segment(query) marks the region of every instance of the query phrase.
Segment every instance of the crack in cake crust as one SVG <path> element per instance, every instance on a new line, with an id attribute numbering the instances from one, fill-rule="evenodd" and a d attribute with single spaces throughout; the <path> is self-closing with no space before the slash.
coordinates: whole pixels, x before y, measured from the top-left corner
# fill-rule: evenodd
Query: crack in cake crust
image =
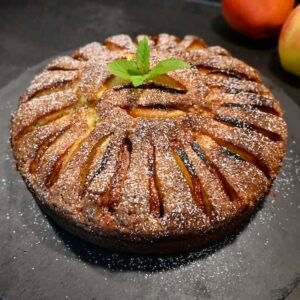
<path id="1" fill-rule="evenodd" d="M 99 244 L 99 237 L 106 241 L 99 246 L 108 247 L 119 244 L 132 251 L 131 243 L 158 243 L 162 244 L 161 248 L 153 246 L 153 252 L 172 252 L 178 242 L 178 252 L 202 245 L 226 233 L 229 225 L 249 214 L 268 191 L 280 168 L 285 151 L 287 136 L 287 128 L 282 116 L 281 106 L 268 88 L 263 85 L 258 72 L 220 47 L 208 47 L 203 40 L 195 36 L 186 36 L 182 39 L 168 34 L 161 34 L 157 36 L 147 36 L 151 49 L 150 66 L 170 57 L 183 59 L 191 64 L 192 68 L 174 71 L 155 79 L 153 83 L 134 88 L 129 85 L 119 87 L 114 77 L 109 74 L 106 68 L 107 64 L 117 58 L 133 58 L 138 40 L 145 36 L 138 36 L 135 41 L 126 35 L 112 36 L 102 43 L 93 42 L 75 51 L 73 55 L 56 58 L 33 81 L 22 97 L 18 109 L 12 118 L 11 133 L 11 142 L 18 169 L 33 192 L 49 213 L 62 223 L 73 223 L 71 231 L 78 232 L 75 227 L 88 228 L 81 237 L 94 241 L 89 232 L 96 232 L 98 237 L 94 242 Z M 178 241 L 193 239 L 193 247 Z"/>

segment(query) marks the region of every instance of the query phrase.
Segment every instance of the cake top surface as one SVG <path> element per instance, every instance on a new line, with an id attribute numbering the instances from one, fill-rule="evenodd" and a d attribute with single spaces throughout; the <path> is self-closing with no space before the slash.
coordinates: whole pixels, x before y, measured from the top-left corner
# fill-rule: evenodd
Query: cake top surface
<path id="1" fill-rule="evenodd" d="M 208 47 L 203 40 L 194 36 L 186 36 L 182 39 L 169 34 L 161 34 L 154 37 L 142 35 L 133 40 L 128 35 L 117 35 L 106 39 L 103 44 L 93 42 L 75 51 L 72 55 L 56 58 L 34 80 L 21 98 L 19 108 L 13 117 L 11 139 L 18 167 L 32 188 L 42 200 L 72 219 L 90 228 L 96 228 L 105 234 L 118 232 L 137 238 L 141 237 L 204 232 L 221 225 L 257 203 L 268 190 L 272 181 L 279 171 L 285 148 L 287 133 L 280 105 L 268 88 L 263 85 L 259 73 L 253 68 L 231 56 L 229 52 L 218 46 Z M 107 71 L 107 64 L 117 59 L 132 59 L 135 55 L 137 42 L 146 37 L 150 46 L 150 67 L 167 58 L 179 58 L 190 64 L 192 68 L 177 70 L 157 77 L 152 81 L 137 87 L 128 84 L 123 85 Z"/>

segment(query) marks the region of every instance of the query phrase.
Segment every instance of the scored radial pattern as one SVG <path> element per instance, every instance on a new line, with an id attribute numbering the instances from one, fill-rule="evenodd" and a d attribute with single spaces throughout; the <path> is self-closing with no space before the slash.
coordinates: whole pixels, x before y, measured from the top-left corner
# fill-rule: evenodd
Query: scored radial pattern
<path id="1" fill-rule="evenodd" d="M 103 246 L 113 246 L 109 239 L 130 242 L 155 241 L 167 237 L 177 239 L 183 236 L 202 236 L 204 242 L 206 233 L 217 231 L 254 208 L 270 188 L 272 181 L 278 173 L 285 151 L 287 131 L 279 103 L 262 83 L 257 71 L 231 55 L 222 47 L 209 47 L 198 37 L 186 36 L 182 39 L 171 35 L 161 34 L 155 37 L 146 36 L 151 47 L 151 65 L 170 57 L 180 58 L 190 63 L 193 67 L 168 73 L 155 79 L 154 83 L 135 88 L 128 86 L 116 86 L 116 79 L 107 72 L 107 64 L 117 58 L 132 58 L 136 50 L 136 43 L 145 36 L 138 36 L 135 42 L 127 34 L 107 38 L 103 45 L 97 42 L 90 43 L 76 51 L 70 56 L 60 57 L 52 61 L 40 75 L 36 76 L 20 100 L 20 105 L 12 120 L 11 141 L 18 169 L 41 205 L 59 222 L 74 232 L 74 226 L 78 228 L 78 234 Z M 98 237 L 90 238 L 90 233 Z M 101 237 L 108 239 L 102 242 Z"/>

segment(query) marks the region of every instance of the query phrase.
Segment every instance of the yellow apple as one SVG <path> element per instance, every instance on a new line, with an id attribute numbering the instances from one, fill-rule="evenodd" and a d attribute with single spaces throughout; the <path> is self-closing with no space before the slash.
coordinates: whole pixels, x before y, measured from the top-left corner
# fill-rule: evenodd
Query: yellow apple
<path id="1" fill-rule="evenodd" d="M 296 74 L 294 75 L 300 76 L 300 5 L 298 5 L 291 13 L 286 20 L 283 26 L 280 34 L 279 43 L 279 54 L 281 63 L 284 69 L 291 73 Z"/>

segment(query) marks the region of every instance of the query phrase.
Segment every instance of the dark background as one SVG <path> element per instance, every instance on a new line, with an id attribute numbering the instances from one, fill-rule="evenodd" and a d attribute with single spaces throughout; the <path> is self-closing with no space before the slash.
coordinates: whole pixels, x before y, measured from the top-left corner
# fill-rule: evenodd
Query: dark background
<path id="1" fill-rule="evenodd" d="M 141 299 L 147 294 L 149 300 L 159 296 L 164 299 L 217 299 L 211 295 L 219 295 L 220 299 L 249 299 L 266 300 L 300 300 L 299 240 L 299 180 L 300 168 L 298 155 L 300 142 L 298 131 L 299 110 L 293 101 L 300 105 L 300 79 L 283 71 L 278 60 L 276 39 L 260 42 L 250 41 L 231 31 L 223 21 L 219 1 L 181 0 L 120 0 L 90 1 L 76 0 L 28 1 L 0 0 L 0 102 L 0 132 L 2 140 L 0 146 L 0 300 L 31 299 Z M 180 36 L 191 34 L 200 35 L 210 45 L 220 45 L 229 50 L 232 54 L 257 68 L 283 102 L 290 131 L 289 149 L 282 173 L 273 188 L 278 197 L 271 195 L 259 215 L 238 238 L 237 242 L 191 255 L 169 258 L 143 258 L 129 257 L 102 251 L 66 233 L 41 214 L 23 183 L 15 172 L 8 142 L 9 115 L 15 108 L 19 96 L 30 80 L 43 66 L 32 67 L 48 58 L 76 48 L 94 40 L 101 41 L 107 36 L 120 33 L 128 33 L 132 36 L 142 33 L 155 34 L 160 32 L 172 33 Z M 268 299 L 264 295 L 272 295 Z"/>

